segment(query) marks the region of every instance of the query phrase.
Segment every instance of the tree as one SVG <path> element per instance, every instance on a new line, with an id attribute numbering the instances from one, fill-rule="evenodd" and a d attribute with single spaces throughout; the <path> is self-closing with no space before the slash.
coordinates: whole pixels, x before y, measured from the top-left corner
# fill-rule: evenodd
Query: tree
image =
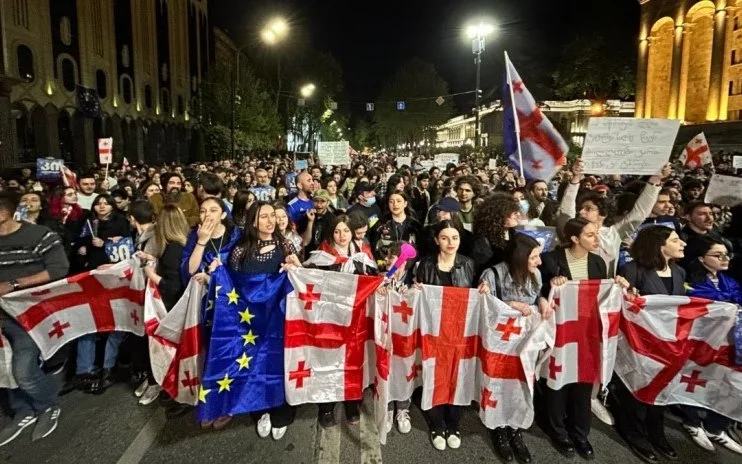
<path id="1" fill-rule="evenodd" d="M 215 157 L 230 156 L 232 139 L 231 129 L 234 110 L 235 138 L 235 147 L 237 151 L 249 151 L 272 148 L 282 131 L 274 103 L 263 82 L 256 78 L 248 64 L 242 65 L 238 84 L 233 83 L 233 73 L 229 64 L 218 63 L 211 70 L 202 84 L 202 119 L 204 126 L 207 149 Z"/>
<path id="2" fill-rule="evenodd" d="M 450 93 L 448 84 L 437 72 L 434 65 L 418 58 L 414 58 L 402 66 L 397 72 L 384 86 L 375 103 L 374 126 L 378 142 L 384 145 L 415 144 L 426 137 L 426 131 L 445 122 L 453 112 L 452 98 L 447 98 L 441 106 L 436 103 L 436 99 L 440 96 L 444 97 Z M 406 106 L 404 110 L 398 110 L 395 102 L 404 101 Z"/>
<path id="3" fill-rule="evenodd" d="M 634 63 L 632 57 L 622 50 L 606 42 L 602 36 L 595 34 L 576 36 L 564 50 L 560 64 L 552 76 L 554 80 L 555 90 L 557 97 L 565 99 L 581 99 L 586 98 L 591 100 L 604 101 L 610 98 L 627 99 L 634 95 L 635 83 Z"/>

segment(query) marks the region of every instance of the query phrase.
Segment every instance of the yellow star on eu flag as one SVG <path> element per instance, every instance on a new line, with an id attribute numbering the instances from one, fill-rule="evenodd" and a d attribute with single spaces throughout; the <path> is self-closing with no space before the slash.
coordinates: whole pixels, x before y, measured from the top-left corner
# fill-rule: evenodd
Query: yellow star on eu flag
<path id="1" fill-rule="evenodd" d="M 244 340 L 243 346 L 245 346 L 248 344 L 256 345 L 255 341 L 258 337 L 259 336 L 253 334 L 252 330 L 250 330 L 247 334 L 241 335 Z"/>
<path id="2" fill-rule="evenodd" d="M 252 357 L 248 357 L 244 352 L 242 355 L 243 356 L 235 360 L 239 365 L 239 369 L 237 370 L 242 370 L 243 368 L 248 369 L 249 369 L 249 364 L 252 359 Z"/>
<path id="3" fill-rule="evenodd" d="M 209 394 L 211 390 L 209 389 L 204 389 L 203 386 L 200 386 L 199 391 L 199 402 L 205 403 L 207 402 L 206 397 Z"/>
<path id="4" fill-rule="evenodd" d="M 237 304 L 239 297 L 239 296 L 236 291 L 237 290 L 233 288 L 227 295 L 228 299 L 229 299 L 228 304 Z"/>
<path id="5" fill-rule="evenodd" d="M 229 391 L 230 391 L 230 386 L 233 381 L 234 383 L 234 379 L 230 379 L 228 373 L 225 373 L 225 375 L 223 379 L 216 382 L 219 386 L 219 388 L 218 392 L 220 393 L 224 391 L 224 390 Z"/>
<path id="6" fill-rule="evenodd" d="M 238 312 L 238 313 L 241 317 L 240 322 L 247 322 L 245 323 L 251 324 L 251 320 L 256 316 L 252 314 L 251 314 L 248 307 L 242 312 Z"/>

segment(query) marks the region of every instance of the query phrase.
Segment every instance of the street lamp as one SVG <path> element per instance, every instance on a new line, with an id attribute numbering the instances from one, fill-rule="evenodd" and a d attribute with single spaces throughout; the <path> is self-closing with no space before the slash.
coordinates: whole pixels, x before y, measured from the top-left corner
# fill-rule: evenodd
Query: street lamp
<path id="1" fill-rule="evenodd" d="M 484 22 L 479 23 L 471 24 L 466 27 L 466 34 L 472 41 L 472 51 L 475 56 L 476 72 L 475 114 L 475 147 L 479 148 L 481 141 L 480 106 L 480 102 L 481 92 L 480 88 L 481 78 L 481 56 L 485 49 L 485 40 L 487 36 L 495 32 L 495 26 Z"/>
<path id="2" fill-rule="evenodd" d="M 310 98 L 313 94 L 316 89 L 315 85 L 311 83 L 301 86 L 300 93 L 303 98 Z"/>
<path id="3" fill-rule="evenodd" d="M 289 28 L 287 21 L 277 16 L 266 23 L 261 32 L 261 38 L 264 43 L 269 46 L 275 46 L 285 39 L 288 36 Z M 277 112 L 280 99 L 281 85 L 281 65 L 280 54 L 277 59 L 277 78 L 278 82 L 276 96 L 276 110 Z"/>
<path id="4" fill-rule="evenodd" d="M 312 83 L 308 83 L 299 88 L 299 94 L 301 98 L 298 106 L 304 106 L 303 100 L 306 99 L 311 98 L 315 91 L 317 87 Z M 294 124 L 295 130 L 294 129 L 295 152 L 298 146 L 298 133 L 296 130 L 297 122 L 300 127 L 302 135 L 303 137 L 303 116 L 301 122 L 299 120 L 299 112 L 297 107 L 297 111 L 294 120 L 295 120 Z"/>

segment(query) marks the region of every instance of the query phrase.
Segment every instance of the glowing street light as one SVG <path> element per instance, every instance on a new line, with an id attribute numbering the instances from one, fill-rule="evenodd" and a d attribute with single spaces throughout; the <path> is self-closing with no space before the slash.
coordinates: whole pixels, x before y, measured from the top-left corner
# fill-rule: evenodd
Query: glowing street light
<path id="1" fill-rule="evenodd" d="M 261 37 L 264 43 L 268 45 L 275 45 L 284 39 L 288 34 L 288 24 L 283 18 L 274 18 L 267 23 L 261 32 Z"/>
<path id="2" fill-rule="evenodd" d="M 494 33 L 496 29 L 492 24 L 481 22 L 471 24 L 466 27 L 466 34 L 472 41 L 472 51 L 475 56 L 476 72 L 475 114 L 475 137 L 474 144 L 478 149 L 481 140 L 480 107 L 480 101 L 481 91 L 480 87 L 481 81 L 481 57 L 482 53 L 485 49 L 486 37 Z"/>
<path id="3" fill-rule="evenodd" d="M 311 83 L 301 86 L 300 93 L 303 98 L 310 98 L 313 94 L 316 89 L 315 85 Z"/>
<path id="4" fill-rule="evenodd" d="M 469 38 L 472 39 L 479 37 L 485 37 L 491 34 L 495 31 L 495 26 L 485 23 L 479 22 L 481 23 L 468 25 L 466 28 L 466 33 Z"/>

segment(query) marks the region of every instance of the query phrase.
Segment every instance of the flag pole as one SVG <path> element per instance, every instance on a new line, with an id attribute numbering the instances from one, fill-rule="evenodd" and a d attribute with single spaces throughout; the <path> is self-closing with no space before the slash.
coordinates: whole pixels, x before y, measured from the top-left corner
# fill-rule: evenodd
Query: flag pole
<path id="1" fill-rule="evenodd" d="M 518 118 L 514 97 L 514 92 L 512 82 L 512 77 L 510 73 L 510 67 L 511 63 L 507 51 L 504 52 L 506 64 L 506 72 L 511 100 L 511 105 L 513 113 L 515 125 L 516 138 L 520 171 L 520 177 L 525 179 L 524 172 L 520 135 L 519 119 Z"/>

